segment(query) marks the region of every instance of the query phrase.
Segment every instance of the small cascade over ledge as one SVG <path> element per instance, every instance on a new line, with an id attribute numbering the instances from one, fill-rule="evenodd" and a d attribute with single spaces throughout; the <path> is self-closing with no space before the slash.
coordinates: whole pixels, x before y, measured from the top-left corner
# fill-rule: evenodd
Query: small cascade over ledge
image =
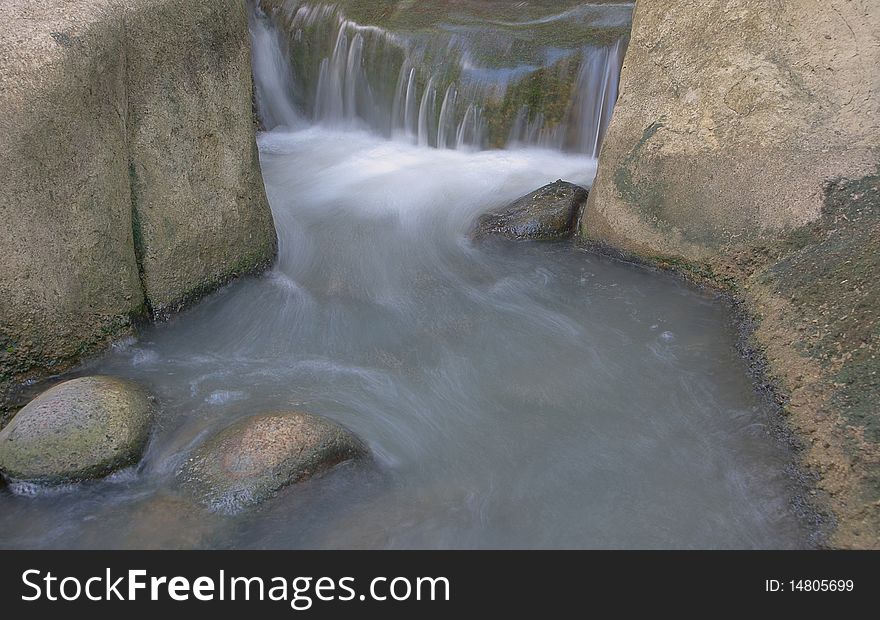
<path id="1" fill-rule="evenodd" d="M 528 12 L 508 5 L 481 13 L 484 2 L 473 2 L 468 14 L 459 3 L 432 2 L 431 10 L 415 7 L 377 17 L 357 2 L 317 3 L 294 0 L 261 0 L 251 17 L 257 103 L 265 129 L 311 122 L 336 127 L 361 128 L 430 148 L 479 150 L 531 146 L 597 156 L 616 101 L 620 70 L 627 43 L 632 3 L 561 3 L 555 14 L 541 7 Z"/>

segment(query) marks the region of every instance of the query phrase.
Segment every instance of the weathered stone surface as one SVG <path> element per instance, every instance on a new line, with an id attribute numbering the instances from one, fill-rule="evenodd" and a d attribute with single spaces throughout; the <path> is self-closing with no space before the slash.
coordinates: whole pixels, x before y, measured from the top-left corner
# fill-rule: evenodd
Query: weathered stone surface
<path id="1" fill-rule="evenodd" d="M 6 379 L 34 367 L 51 368 L 127 329 L 131 316 L 144 307 L 132 237 L 126 130 L 125 34 L 122 14 L 111 1 L 70 2 L 11 0 L 0 3 L 0 150 L 0 218 L 3 228 L 0 244 L 0 392 Z"/>
<path id="2" fill-rule="evenodd" d="M 285 486 L 303 481 L 340 463 L 365 454 L 366 449 L 359 439 L 338 425 L 326 419 L 298 411 L 263 414 L 241 420 L 210 438 L 200 446 L 184 467 L 182 473 L 184 484 L 205 504 L 220 512 L 234 512 L 259 504 Z"/>
<path id="3" fill-rule="evenodd" d="M 126 4 L 128 107 L 128 133 L 135 240 L 147 301 L 155 315 L 165 314 L 235 276 L 267 267 L 275 256 L 276 238 L 272 217 L 265 194 L 254 136 L 251 66 L 246 7 L 242 0 L 223 0 L 205 3 L 201 0 L 144 0 Z"/>
<path id="4" fill-rule="evenodd" d="M 0 393 L 26 371 L 56 370 L 130 329 L 131 319 L 151 309 L 158 315 L 173 310 L 234 276 L 268 265 L 275 252 L 275 232 L 262 185 L 253 131 L 250 65 L 246 9 L 240 0 L 206 3 L 193 0 L 87 0 L 82 2 L 9 0 L 0 3 L 0 217 L 5 227 L 0 246 Z"/>
<path id="5" fill-rule="evenodd" d="M 587 200 L 588 194 L 586 189 L 574 184 L 559 180 L 516 200 L 503 208 L 481 215 L 475 224 L 470 236 L 477 238 L 498 235 L 511 239 L 552 240 L 566 238 L 572 234 L 579 214 Z"/>
<path id="6" fill-rule="evenodd" d="M 583 236 L 643 254 L 663 254 L 701 261 L 735 244 L 816 219 L 820 213 L 823 182 L 836 176 L 859 177 L 872 171 L 876 162 L 880 119 L 880 4 L 868 1 L 787 1 L 768 3 L 761 0 L 639 0 L 635 8 L 632 37 L 622 70 L 619 101 L 602 149 L 597 175 L 582 222 Z"/>
<path id="7" fill-rule="evenodd" d="M 147 442 L 154 413 L 154 401 L 142 388 L 128 380 L 103 376 L 91 376 L 66 381 L 46 391 L 18 412 L 0 434 L 0 473 L 13 480 L 52 484 L 100 477 L 138 461 Z"/>

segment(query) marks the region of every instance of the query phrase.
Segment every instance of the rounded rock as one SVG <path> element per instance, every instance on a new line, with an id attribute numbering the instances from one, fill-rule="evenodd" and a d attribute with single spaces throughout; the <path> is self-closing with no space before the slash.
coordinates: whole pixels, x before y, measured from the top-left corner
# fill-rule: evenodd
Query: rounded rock
<path id="1" fill-rule="evenodd" d="M 580 214 L 588 198 L 588 190 L 572 183 L 558 180 L 516 200 L 499 210 L 491 211 L 480 216 L 471 230 L 471 237 L 475 239 L 496 236 L 517 240 L 556 240 L 568 238 L 573 232 Z"/>
<path id="2" fill-rule="evenodd" d="M 261 503 L 288 485 L 304 481 L 341 463 L 367 454 L 365 446 L 357 437 L 342 427 L 326 419 L 299 411 L 266 413 L 243 419 L 216 434 L 201 444 L 182 469 L 184 485 L 191 489 L 201 502 L 220 512 L 233 513 Z"/>
<path id="3" fill-rule="evenodd" d="M 63 382 L 44 392 L 20 410 L 0 433 L 0 471 L 8 479 L 43 484 L 59 484 L 101 477 L 138 461 L 146 445 L 155 411 L 154 399 L 135 382 L 108 376 L 89 376 Z"/>

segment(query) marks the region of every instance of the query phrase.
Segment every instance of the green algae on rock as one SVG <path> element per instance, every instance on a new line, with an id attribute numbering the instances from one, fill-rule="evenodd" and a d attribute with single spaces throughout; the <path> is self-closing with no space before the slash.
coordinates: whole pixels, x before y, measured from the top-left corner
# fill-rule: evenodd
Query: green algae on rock
<path id="1" fill-rule="evenodd" d="M 182 469 L 184 483 L 202 503 L 219 512 L 232 513 L 257 505 L 288 485 L 304 481 L 341 463 L 365 455 L 367 450 L 360 440 L 344 428 L 326 419 L 299 411 L 287 411 L 262 414 L 241 420 L 211 437 L 200 446 Z"/>
<path id="2" fill-rule="evenodd" d="M 17 481 L 44 484 L 57 484 L 101 477 L 137 462 L 146 446 L 154 414 L 154 399 L 135 383 L 124 379 L 105 376 L 88 376 L 64 382 L 46 391 L 20 410 L 0 433 L 0 470 L 6 478 Z"/>

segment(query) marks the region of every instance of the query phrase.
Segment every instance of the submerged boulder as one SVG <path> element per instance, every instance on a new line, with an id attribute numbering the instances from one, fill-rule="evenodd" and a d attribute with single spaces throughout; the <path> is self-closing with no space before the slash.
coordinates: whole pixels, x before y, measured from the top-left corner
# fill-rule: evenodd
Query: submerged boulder
<path id="1" fill-rule="evenodd" d="M 84 526 L 80 539 L 84 546 L 91 547 L 149 550 L 210 548 L 217 536 L 228 535 L 229 522 L 221 515 L 213 515 L 187 497 L 180 497 L 170 490 L 162 490 L 156 493 L 135 500 L 125 507 L 112 503 L 103 505 L 95 515 L 95 523 Z"/>
<path id="2" fill-rule="evenodd" d="M 366 448 L 358 438 L 342 427 L 326 419 L 299 411 L 266 413 L 241 420 L 206 440 L 183 467 L 184 484 L 191 489 L 201 502 L 218 511 L 233 513 L 260 503 L 288 485 L 304 481 L 338 464 L 366 454 Z"/>
<path id="3" fill-rule="evenodd" d="M 553 240 L 567 238 L 574 230 L 580 212 L 588 199 L 588 192 L 585 188 L 562 180 L 558 180 L 514 201 L 502 209 L 484 214 L 478 218 L 471 233 L 472 238 L 480 238 L 495 235 L 513 239 Z"/>
<path id="4" fill-rule="evenodd" d="M 9 479 L 46 484 L 56 484 L 100 477 L 137 462 L 146 446 L 154 413 L 154 399 L 133 381 L 107 376 L 89 376 L 66 381 L 46 391 L 20 410 L 0 433 L 0 472 Z"/>

